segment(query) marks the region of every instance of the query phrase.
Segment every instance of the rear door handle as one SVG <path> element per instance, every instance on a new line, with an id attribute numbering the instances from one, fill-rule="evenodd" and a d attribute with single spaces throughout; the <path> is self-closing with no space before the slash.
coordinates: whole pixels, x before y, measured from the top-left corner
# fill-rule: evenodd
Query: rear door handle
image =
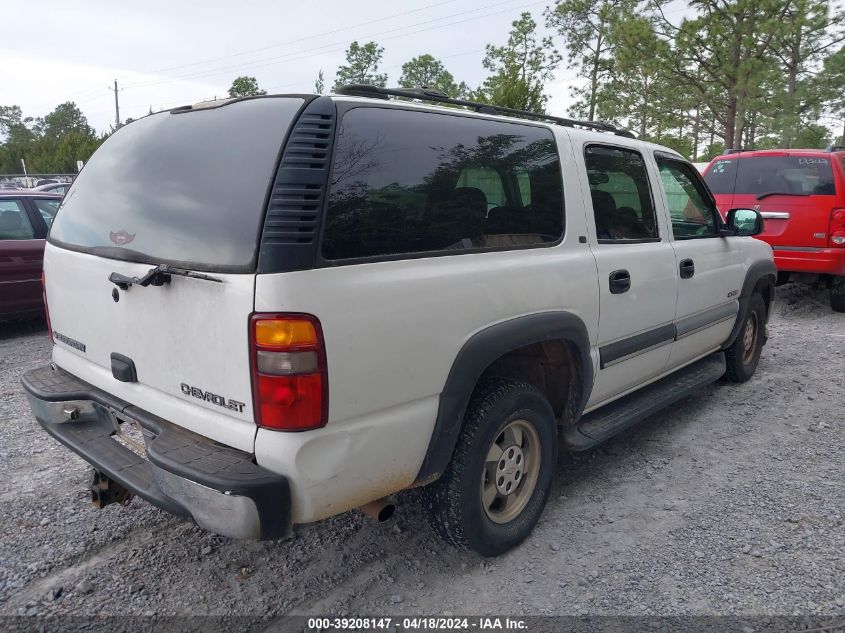
<path id="1" fill-rule="evenodd" d="M 690 278 L 694 276 L 695 268 L 694 263 L 692 259 L 684 259 L 680 261 L 679 269 L 681 278 L 686 279 Z"/>
<path id="2" fill-rule="evenodd" d="M 611 294 L 620 294 L 629 290 L 631 285 L 631 280 L 630 273 L 626 270 L 617 270 L 610 273 L 609 278 L 609 287 Z"/>

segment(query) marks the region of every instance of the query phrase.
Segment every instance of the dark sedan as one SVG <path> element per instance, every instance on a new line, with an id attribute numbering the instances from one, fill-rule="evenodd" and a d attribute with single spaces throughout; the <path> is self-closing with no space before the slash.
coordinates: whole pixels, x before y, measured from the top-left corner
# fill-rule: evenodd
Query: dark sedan
<path id="1" fill-rule="evenodd" d="M 32 191 L 55 193 L 63 196 L 66 194 L 72 183 L 64 182 L 54 182 L 52 183 L 43 184 L 32 188 Z"/>
<path id="2" fill-rule="evenodd" d="M 26 190 L 0 190 L 0 318 L 43 313 L 41 278 L 43 255 L 47 233 L 63 196 L 45 192 Z"/>

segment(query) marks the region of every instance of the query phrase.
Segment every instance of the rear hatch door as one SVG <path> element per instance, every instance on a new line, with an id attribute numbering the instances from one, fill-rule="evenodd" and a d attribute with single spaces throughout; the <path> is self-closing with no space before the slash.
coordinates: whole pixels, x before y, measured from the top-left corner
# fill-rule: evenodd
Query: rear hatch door
<path id="1" fill-rule="evenodd" d="M 248 321 L 253 310 L 257 249 L 270 184 L 287 131 L 304 102 L 299 98 L 261 98 L 194 110 L 159 113 L 134 122 L 115 132 L 93 156 L 67 194 L 53 224 L 45 253 L 46 292 L 54 337 L 54 361 L 69 372 L 149 412 L 240 450 L 253 451 L 255 428 L 252 406 Z M 149 286 L 120 284 L 121 280 L 141 279 L 161 264 L 192 274 L 156 275 Z M 113 374 L 113 362 L 119 368 L 131 361 L 137 380 L 122 381 Z"/>
<path id="2" fill-rule="evenodd" d="M 759 237 L 774 246 L 826 248 L 831 213 L 836 204 L 836 189 L 830 157 L 796 152 L 768 153 L 761 155 L 748 155 L 744 157 L 717 159 L 709 168 L 704 178 L 713 191 L 723 213 L 732 208 L 751 208 L 760 211 L 765 220 L 764 231 Z"/>

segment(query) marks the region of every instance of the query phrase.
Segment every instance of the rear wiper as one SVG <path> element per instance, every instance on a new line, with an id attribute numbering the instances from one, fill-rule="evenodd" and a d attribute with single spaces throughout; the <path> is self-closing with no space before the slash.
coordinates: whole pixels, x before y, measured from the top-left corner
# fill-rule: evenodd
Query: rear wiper
<path id="1" fill-rule="evenodd" d="M 112 272 L 108 279 L 122 290 L 127 290 L 133 285 L 138 285 L 142 287 L 153 286 L 160 286 L 170 283 L 172 275 L 182 276 L 187 277 L 221 283 L 222 279 L 185 269 L 171 266 L 166 264 L 162 264 L 151 269 L 142 277 L 129 277 L 116 272 Z"/>
<path id="2" fill-rule="evenodd" d="M 782 192 L 776 191 L 772 191 L 761 193 L 756 195 L 756 199 L 760 200 L 766 197 L 774 195 L 795 196 L 807 197 L 811 194 L 803 193 Z"/>

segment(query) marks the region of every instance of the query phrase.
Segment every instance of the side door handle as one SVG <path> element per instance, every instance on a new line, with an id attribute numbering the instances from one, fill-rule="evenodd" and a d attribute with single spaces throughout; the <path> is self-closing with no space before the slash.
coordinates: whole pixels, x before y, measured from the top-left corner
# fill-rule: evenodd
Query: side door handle
<path id="1" fill-rule="evenodd" d="M 680 261 L 679 269 L 681 278 L 684 279 L 692 278 L 695 272 L 695 268 L 694 263 L 692 259 L 684 259 Z"/>
<path id="2" fill-rule="evenodd" d="M 611 272 L 609 276 L 609 287 L 611 294 L 620 294 L 629 290 L 631 285 L 631 279 L 629 271 L 623 269 Z"/>

